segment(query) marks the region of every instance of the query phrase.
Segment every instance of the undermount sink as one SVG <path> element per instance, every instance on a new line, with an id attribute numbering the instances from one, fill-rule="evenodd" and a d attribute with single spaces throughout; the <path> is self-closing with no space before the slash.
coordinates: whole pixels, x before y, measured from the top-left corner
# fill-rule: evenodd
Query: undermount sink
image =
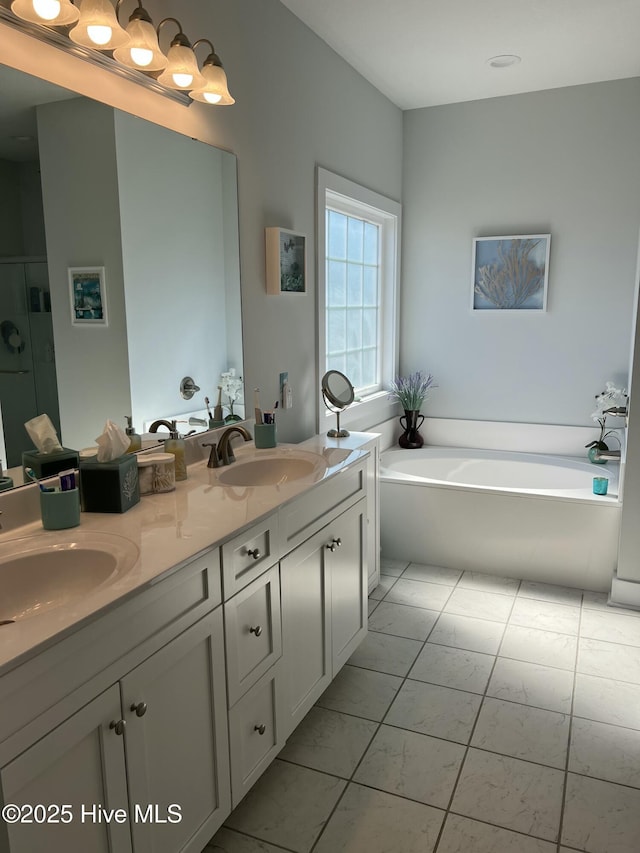
<path id="1" fill-rule="evenodd" d="M 60 606 L 74 603 L 100 588 L 111 585 L 134 566 L 139 556 L 139 549 L 134 543 L 118 535 L 94 532 L 71 531 L 60 532 L 10 540 L 0 543 L 0 625 L 14 622 L 33 617 Z"/>
<path id="2" fill-rule="evenodd" d="M 263 456 L 255 455 L 245 459 L 240 458 L 220 472 L 218 476 L 219 482 L 225 485 L 238 486 L 274 486 L 302 480 L 309 482 L 315 482 L 322 479 L 327 469 L 327 464 L 319 454 L 301 452 L 297 452 L 284 455 L 276 454 Z"/>

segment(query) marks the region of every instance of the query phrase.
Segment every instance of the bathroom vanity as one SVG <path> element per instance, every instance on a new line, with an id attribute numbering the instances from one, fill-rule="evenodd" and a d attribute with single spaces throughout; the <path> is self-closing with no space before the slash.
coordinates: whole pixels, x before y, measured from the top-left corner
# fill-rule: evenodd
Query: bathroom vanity
<path id="1" fill-rule="evenodd" d="M 198 853 L 281 749 L 287 738 L 366 635 L 369 564 L 377 571 L 376 437 L 361 433 L 341 442 L 320 437 L 298 446 L 321 460 L 324 471 L 315 483 L 304 479 L 256 487 L 225 485 L 221 479 L 231 468 L 212 471 L 202 462 L 189 467 L 189 481 L 179 484 L 175 493 L 151 496 L 124 516 L 84 515 L 80 532 L 124 537 L 138 546 L 140 555 L 134 567 L 112 584 L 67 607 L 63 605 L 0 628 L 0 785 L 2 805 L 16 804 L 0 823 L 1 853 L 101 852 Z M 236 450 L 239 467 L 247 455 L 259 453 L 247 447 Z M 38 535 L 38 524 L 7 535 Z"/>

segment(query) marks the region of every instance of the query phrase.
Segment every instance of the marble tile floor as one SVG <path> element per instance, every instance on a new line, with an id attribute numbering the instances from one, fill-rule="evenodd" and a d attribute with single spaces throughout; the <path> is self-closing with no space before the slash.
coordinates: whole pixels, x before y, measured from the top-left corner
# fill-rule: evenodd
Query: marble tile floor
<path id="1" fill-rule="evenodd" d="M 278 757 L 208 845 L 206 853 L 520 853 L 640 853 L 640 613 L 607 607 L 605 594 L 383 559 L 381 584 L 370 597 L 369 635 L 292 736 Z"/>

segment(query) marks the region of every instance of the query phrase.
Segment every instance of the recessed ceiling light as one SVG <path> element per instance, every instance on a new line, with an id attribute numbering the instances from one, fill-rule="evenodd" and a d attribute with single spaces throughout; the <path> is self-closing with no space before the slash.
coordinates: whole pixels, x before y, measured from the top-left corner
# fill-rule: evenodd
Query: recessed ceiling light
<path id="1" fill-rule="evenodd" d="M 517 64 L 521 62 L 521 57 L 517 55 L 509 54 L 499 55 L 492 57 L 487 60 L 488 65 L 493 68 L 506 68 Z"/>

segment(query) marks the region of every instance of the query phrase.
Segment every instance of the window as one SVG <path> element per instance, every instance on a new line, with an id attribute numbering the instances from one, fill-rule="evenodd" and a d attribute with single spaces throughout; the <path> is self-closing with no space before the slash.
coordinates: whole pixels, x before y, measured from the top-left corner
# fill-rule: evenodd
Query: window
<path id="1" fill-rule="evenodd" d="M 386 389 L 396 372 L 397 354 L 397 297 L 399 268 L 400 204 L 322 169 L 318 169 L 319 372 L 335 369 L 345 373 L 354 385 L 356 397 L 360 404 L 344 415 L 351 422 L 356 417 L 365 418 L 359 427 L 370 426 L 386 417 Z"/>

